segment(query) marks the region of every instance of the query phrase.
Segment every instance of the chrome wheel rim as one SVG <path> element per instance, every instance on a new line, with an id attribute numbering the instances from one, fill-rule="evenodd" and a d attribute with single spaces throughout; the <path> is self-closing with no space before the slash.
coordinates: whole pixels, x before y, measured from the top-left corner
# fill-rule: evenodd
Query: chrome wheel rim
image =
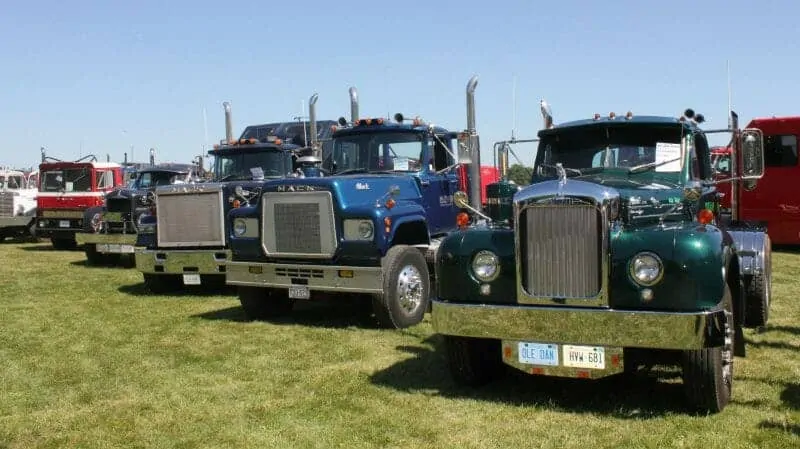
<path id="1" fill-rule="evenodd" d="M 422 304 L 423 290 L 423 286 L 420 271 L 412 265 L 406 265 L 399 272 L 397 280 L 396 291 L 399 303 L 402 309 L 410 314 L 414 312 Z"/>

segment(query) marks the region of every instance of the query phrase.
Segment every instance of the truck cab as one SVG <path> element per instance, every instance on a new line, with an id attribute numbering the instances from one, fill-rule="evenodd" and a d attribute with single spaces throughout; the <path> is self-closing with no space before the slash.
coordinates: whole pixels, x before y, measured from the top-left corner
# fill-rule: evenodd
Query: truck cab
<path id="1" fill-rule="evenodd" d="M 0 243 L 8 237 L 21 237 L 31 234 L 36 212 L 37 187 L 34 180 L 21 171 L 4 168 L 0 168 Z"/>
<path id="2" fill-rule="evenodd" d="M 106 195 L 104 205 L 87 209 L 84 215 L 84 230 L 76 234 L 76 242 L 83 245 L 88 265 L 95 265 L 108 262 L 115 262 L 124 257 L 126 265 L 132 265 L 134 261 L 133 257 L 136 240 L 138 218 L 142 214 L 150 211 L 153 199 L 152 193 L 158 186 L 191 183 L 197 181 L 197 168 L 192 164 L 162 163 L 138 169 L 129 183 L 113 190 Z"/>
<path id="3" fill-rule="evenodd" d="M 75 162 L 62 161 L 44 156 L 39 168 L 40 176 L 39 191 L 37 197 L 36 234 L 39 237 L 50 238 L 55 249 L 74 249 L 77 244 L 75 234 L 83 230 L 85 209 L 102 205 L 106 194 L 119 186 L 124 185 L 121 164 L 110 162 L 98 162 L 95 156 L 89 155 Z"/>
<path id="4" fill-rule="evenodd" d="M 707 136 L 701 126 L 702 116 L 689 109 L 680 117 L 611 115 L 553 125 L 547 111 L 544 128 L 540 131 L 532 184 L 513 193 L 511 219 L 472 226 L 443 239 L 436 262 L 438 286 L 432 309 L 434 331 L 444 336 L 444 347 L 453 379 L 462 384 L 478 386 L 494 378 L 503 363 L 528 374 L 595 379 L 658 364 L 681 365 L 688 404 L 701 411 L 718 412 L 730 401 L 735 356 L 745 356 L 743 328 L 764 325 L 769 298 L 749 298 L 744 289 L 745 279 L 757 266 L 769 271 L 769 240 L 763 230 L 739 227 L 721 219 Z M 743 165 L 729 181 L 756 183 L 763 173 L 763 151 L 759 130 L 739 130 L 737 124 L 728 129 Z M 463 205 L 465 195 L 458 193 L 456 200 Z"/>
<path id="5" fill-rule="evenodd" d="M 457 139 L 459 134 L 418 119 L 409 120 L 397 113 L 394 122 L 385 118 L 359 118 L 357 97 L 351 87 L 351 121 L 340 118 L 340 127 L 333 132 L 331 158 L 321 177 L 288 178 L 264 183 L 260 200 L 253 207 L 235 209 L 229 214 L 232 257 L 227 270 L 227 283 L 238 287 L 239 299 L 249 318 L 261 319 L 289 313 L 295 301 L 342 295 L 358 295 L 370 299 L 378 322 L 385 327 L 401 328 L 417 324 L 428 309 L 433 271 L 429 267 L 441 239 L 458 228 L 456 218 L 460 210 L 453 202 L 453 195 L 458 189 Z"/>
<path id="6" fill-rule="evenodd" d="M 296 172 L 296 161 L 301 147 L 271 134 L 260 140 L 253 137 L 233 140 L 232 133 L 230 103 L 224 103 L 226 123 L 226 139 L 207 153 L 214 158 L 212 181 L 159 186 L 154 189 L 150 210 L 140 215 L 137 222 L 138 233 L 134 253 L 136 267 L 143 275 L 145 286 L 151 291 L 157 293 L 173 291 L 183 286 L 200 285 L 220 287 L 225 285 L 226 264 L 230 259 L 227 236 L 230 231 L 224 219 L 229 210 L 247 205 L 258 198 L 261 184 L 265 180 L 293 176 Z"/>

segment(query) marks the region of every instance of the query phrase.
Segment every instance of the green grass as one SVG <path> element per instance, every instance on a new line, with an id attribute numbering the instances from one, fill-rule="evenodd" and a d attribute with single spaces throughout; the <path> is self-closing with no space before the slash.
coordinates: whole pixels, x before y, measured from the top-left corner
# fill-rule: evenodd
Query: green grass
<path id="1" fill-rule="evenodd" d="M 680 383 L 675 371 L 640 377 L 631 382 L 619 377 L 596 381 L 552 379 L 511 374 L 477 391 L 453 386 L 429 321 L 406 331 L 375 330 L 355 305 L 307 306 L 282 323 L 246 322 L 235 297 L 229 294 L 154 296 L 144 291 L 138 271 L 118 268 L 87 268 L 81 252 L 53 252 L 48 244 L 0 244 L 0 448 L 133 447 L 225 448 L 230 447 L 368 447 L 459 448 L 522 447 L 561 448 L 800 448 L 800 305 L 795 293 L 800 285 L 800 254 L 775 253 L 771 325 L 762 333 L 747 331 L 749 357 L 736 360 L 733 402 L 722 414 L 697 417 L 685 412 Z"/>

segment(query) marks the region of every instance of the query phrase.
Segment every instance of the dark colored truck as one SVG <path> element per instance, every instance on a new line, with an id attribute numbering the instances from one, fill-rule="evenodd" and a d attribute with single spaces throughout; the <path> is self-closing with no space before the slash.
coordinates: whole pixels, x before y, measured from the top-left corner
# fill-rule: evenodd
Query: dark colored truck
<path id="1" fill-rule="evenodd" d="M 738 117 L 733 113 L 729 130 L 701 130 L 702 116 L 689 109 L 680 117 L 614 115 L 554 125 L 548 109 L 544 111 L 547 125 L 540 131 L 532 184 L 513 194 L 510 219 L 474 225 L 443 239 L 436 259 L 438 287 L 431 311 L 435 331 L 443 336 L 450 370 L 457 383 L 479 386 L 495 377 L 503 363 L 532 375 L 598 378 L 663 363 L 681 365 L 686 396 L 691 407 L 711 413 L 721 411 L 731 399 L 734 357 L 746 355 L 742 328 L 765 325 L 770 297 L 750 295 L 745 291 L 745 280 L 758 266 L 769 280 L 769 238 L 763 229 L 724 219 L 719 213 L 718 181 L 714 181 L 707 133 L 732 132 L 733 177 L 724 182 L 755 184 L 764 172 L 762 132 L 752 129 L 738 130 Z M 460 192 L 455 200 L 464 205 L 466 195 Z"/>

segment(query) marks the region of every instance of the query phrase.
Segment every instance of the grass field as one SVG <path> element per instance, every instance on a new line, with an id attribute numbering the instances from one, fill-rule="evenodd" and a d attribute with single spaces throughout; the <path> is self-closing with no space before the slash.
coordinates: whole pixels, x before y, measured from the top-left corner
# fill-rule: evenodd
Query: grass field
<path id="1" fill-rule="evenodd" d="M 247 322 L 235 297 L 228 292 L 155 296 L 146 293 L 137 270 L 83 266 L 83 252 L 54 252 L 48 244 L 0 244 L 0 448 L 131 447 L 225 448 L 230 447 L 365 447 L 462 448 L 521 447 L 562 448 L 800 448 L 800 305 L 796 293 L 800 284 L 800 254 L 774 253 L 772 324 L 761 333 L 747 331 L 748 358 L 736 360 L 733 403 L 718 416 L 694 416 L 685 412 L 678 373 L 666 371 L 627 381 L 617 377 L 598 381 L 549 379 L 511 374 L 479 391 L 455 387 L 450 380 L 429 321 L 406 331 L 377 330 L 355 305 L 308 305 L 281 323 Z"/>

